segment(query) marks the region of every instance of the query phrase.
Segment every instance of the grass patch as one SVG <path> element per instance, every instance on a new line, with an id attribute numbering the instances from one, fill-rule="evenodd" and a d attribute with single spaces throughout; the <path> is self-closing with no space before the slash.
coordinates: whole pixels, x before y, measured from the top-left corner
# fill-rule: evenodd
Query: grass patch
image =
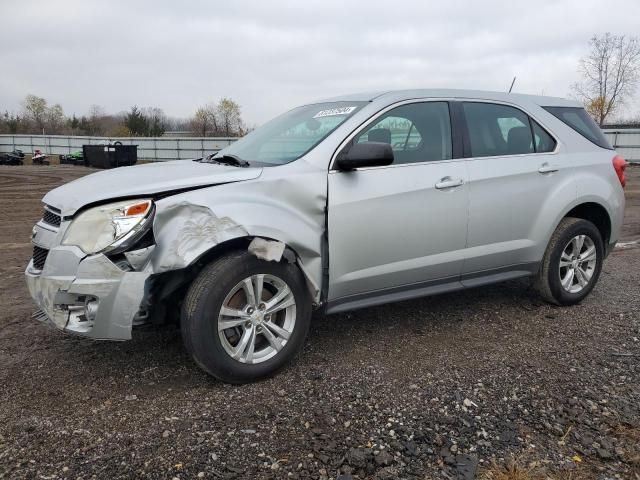
<path id="1" fill-rule="evenodd" d="M 494 463 L 489 467 L 482 470 L 479 475 L 479 480 L 585 480 L 595 478 L 587 472 L 579 465 L 573 470 L 558 473 L 556 472 L 550 472 L 538 462 L 532 462 L 527 464 L 521 459 L 513 458 L 504 463 Z"/>

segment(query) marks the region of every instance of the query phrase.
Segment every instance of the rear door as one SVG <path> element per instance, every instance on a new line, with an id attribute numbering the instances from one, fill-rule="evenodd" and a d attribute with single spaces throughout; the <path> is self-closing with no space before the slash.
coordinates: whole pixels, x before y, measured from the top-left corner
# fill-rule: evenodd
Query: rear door
<path id="1" fill-rule="evenodd" d="M 365 168 L 347 172 L 331 170 L 328 179 L 329 301 L 366 293 L 375 295 L 395 287 L 417 288 L 421 285 L 444 279 L 457 283 L 462 268 L 467 229 L 467 168 L 461 150 L 454 153 L 449 103 L 443 101 L 407 103 L 385 111 L 354 135 L 352 142 L 387 142 L 393 146 L 395 160 L 391 166 Z"/>
<path id="2" fill-rule="evenodd" d="M 475 274 L 500 269 L 524 272 L 536 268 L 540 250 L 541 234 L 534 229 L 547 197 L 566 181 L 568 173 L 555 153 L 556 141 L 541 125 L 520 109 L 510 105 L 476 101 L 459 103 L 466 122 L 465 154 L 468 158 L 469 182 L 469 216 L 468 245 L 462 280 Z"/>

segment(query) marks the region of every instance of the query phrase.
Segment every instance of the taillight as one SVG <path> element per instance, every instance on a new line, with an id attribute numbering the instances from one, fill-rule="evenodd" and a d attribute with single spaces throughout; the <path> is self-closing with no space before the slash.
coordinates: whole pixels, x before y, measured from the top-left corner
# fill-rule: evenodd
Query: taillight
<path id="1" fill-rule="evenodd" d="M 620 182 L 621 186 L 625 187 L 626 183 L 625 174 L 625 170 L 628 164 L 624 158 L 620 155 L 616 155 L 612 160 L 613 166 Z"/>

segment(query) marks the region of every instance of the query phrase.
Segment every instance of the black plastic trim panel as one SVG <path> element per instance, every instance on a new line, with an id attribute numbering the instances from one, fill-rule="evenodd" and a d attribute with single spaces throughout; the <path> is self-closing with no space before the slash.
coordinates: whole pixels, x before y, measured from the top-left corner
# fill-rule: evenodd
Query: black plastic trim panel
<path id="1" fill-rule="evenodd" d="M 461 276 L 449 277 L 431 281 L 417 283 L 338 298 L 327 303 L 325 307 L 325 313 L 330 314 L 359 309 L 389 303 L 460 290 L 530 276 L 538 272 L 541 262 L 531 262 L 466 274 Z"/>

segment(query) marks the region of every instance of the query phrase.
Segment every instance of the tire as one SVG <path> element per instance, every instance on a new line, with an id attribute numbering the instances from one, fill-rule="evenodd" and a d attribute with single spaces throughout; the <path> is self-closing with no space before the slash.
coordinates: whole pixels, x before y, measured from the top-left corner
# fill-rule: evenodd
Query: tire
<path id="1" fill-rule="evenodd" d="M 604 259 L 604 246 L 600 232 L 594 224 L 584 219 L 566 217 L 560 223 L 553 234 L 546 249 L 541 268 L 536 277 L 534 285 L 544 300 L 550 303 L 563 306 L 576 304 L 580 302 L 591 292 L 598 280 Z M 594 261 L 588 261 L 593 255 L 587 253 L 593 250 L 594 255 Z"/>
<path id="2" fill-rule="evenodd" d="M 291 361 L 301 349 L 309 329 L 311 314 L 311 300 L 303 274 L 295 264 L 265 261 L 244 250 L 228 254 L 216 260 L 204 268 L 190 286 L 184 301 L 181 314 L 181 330 L 185 346 L 197 364 L 208 373 L 220 380 L 231 383 L 246 383 L 270 376 Z M 255 297 L 260 284 L 259 277 L 264 284 L 260 301 L 250 301 L 248 290 Z M 268 306 L 271 299 L 278 306 L 289 305 L 271 314 Z M 223 320 L 227 325 L 238 324 L 218 332 L 218 327 Z M 240 286 L 248 278 L 252 287 L 244 288 Z M 222 315 L 223 303 L 227 312 L 233 312 L 232 316 Z M 241 348 L 241 342 L 249 337 L 246 349 Z M 275 298 L 287 294 L 280 301 Z M 249 348 L 252 337 L 254 348 Z M 236 352 L 237 358 L 232 358 L 232 352 Z"/>

